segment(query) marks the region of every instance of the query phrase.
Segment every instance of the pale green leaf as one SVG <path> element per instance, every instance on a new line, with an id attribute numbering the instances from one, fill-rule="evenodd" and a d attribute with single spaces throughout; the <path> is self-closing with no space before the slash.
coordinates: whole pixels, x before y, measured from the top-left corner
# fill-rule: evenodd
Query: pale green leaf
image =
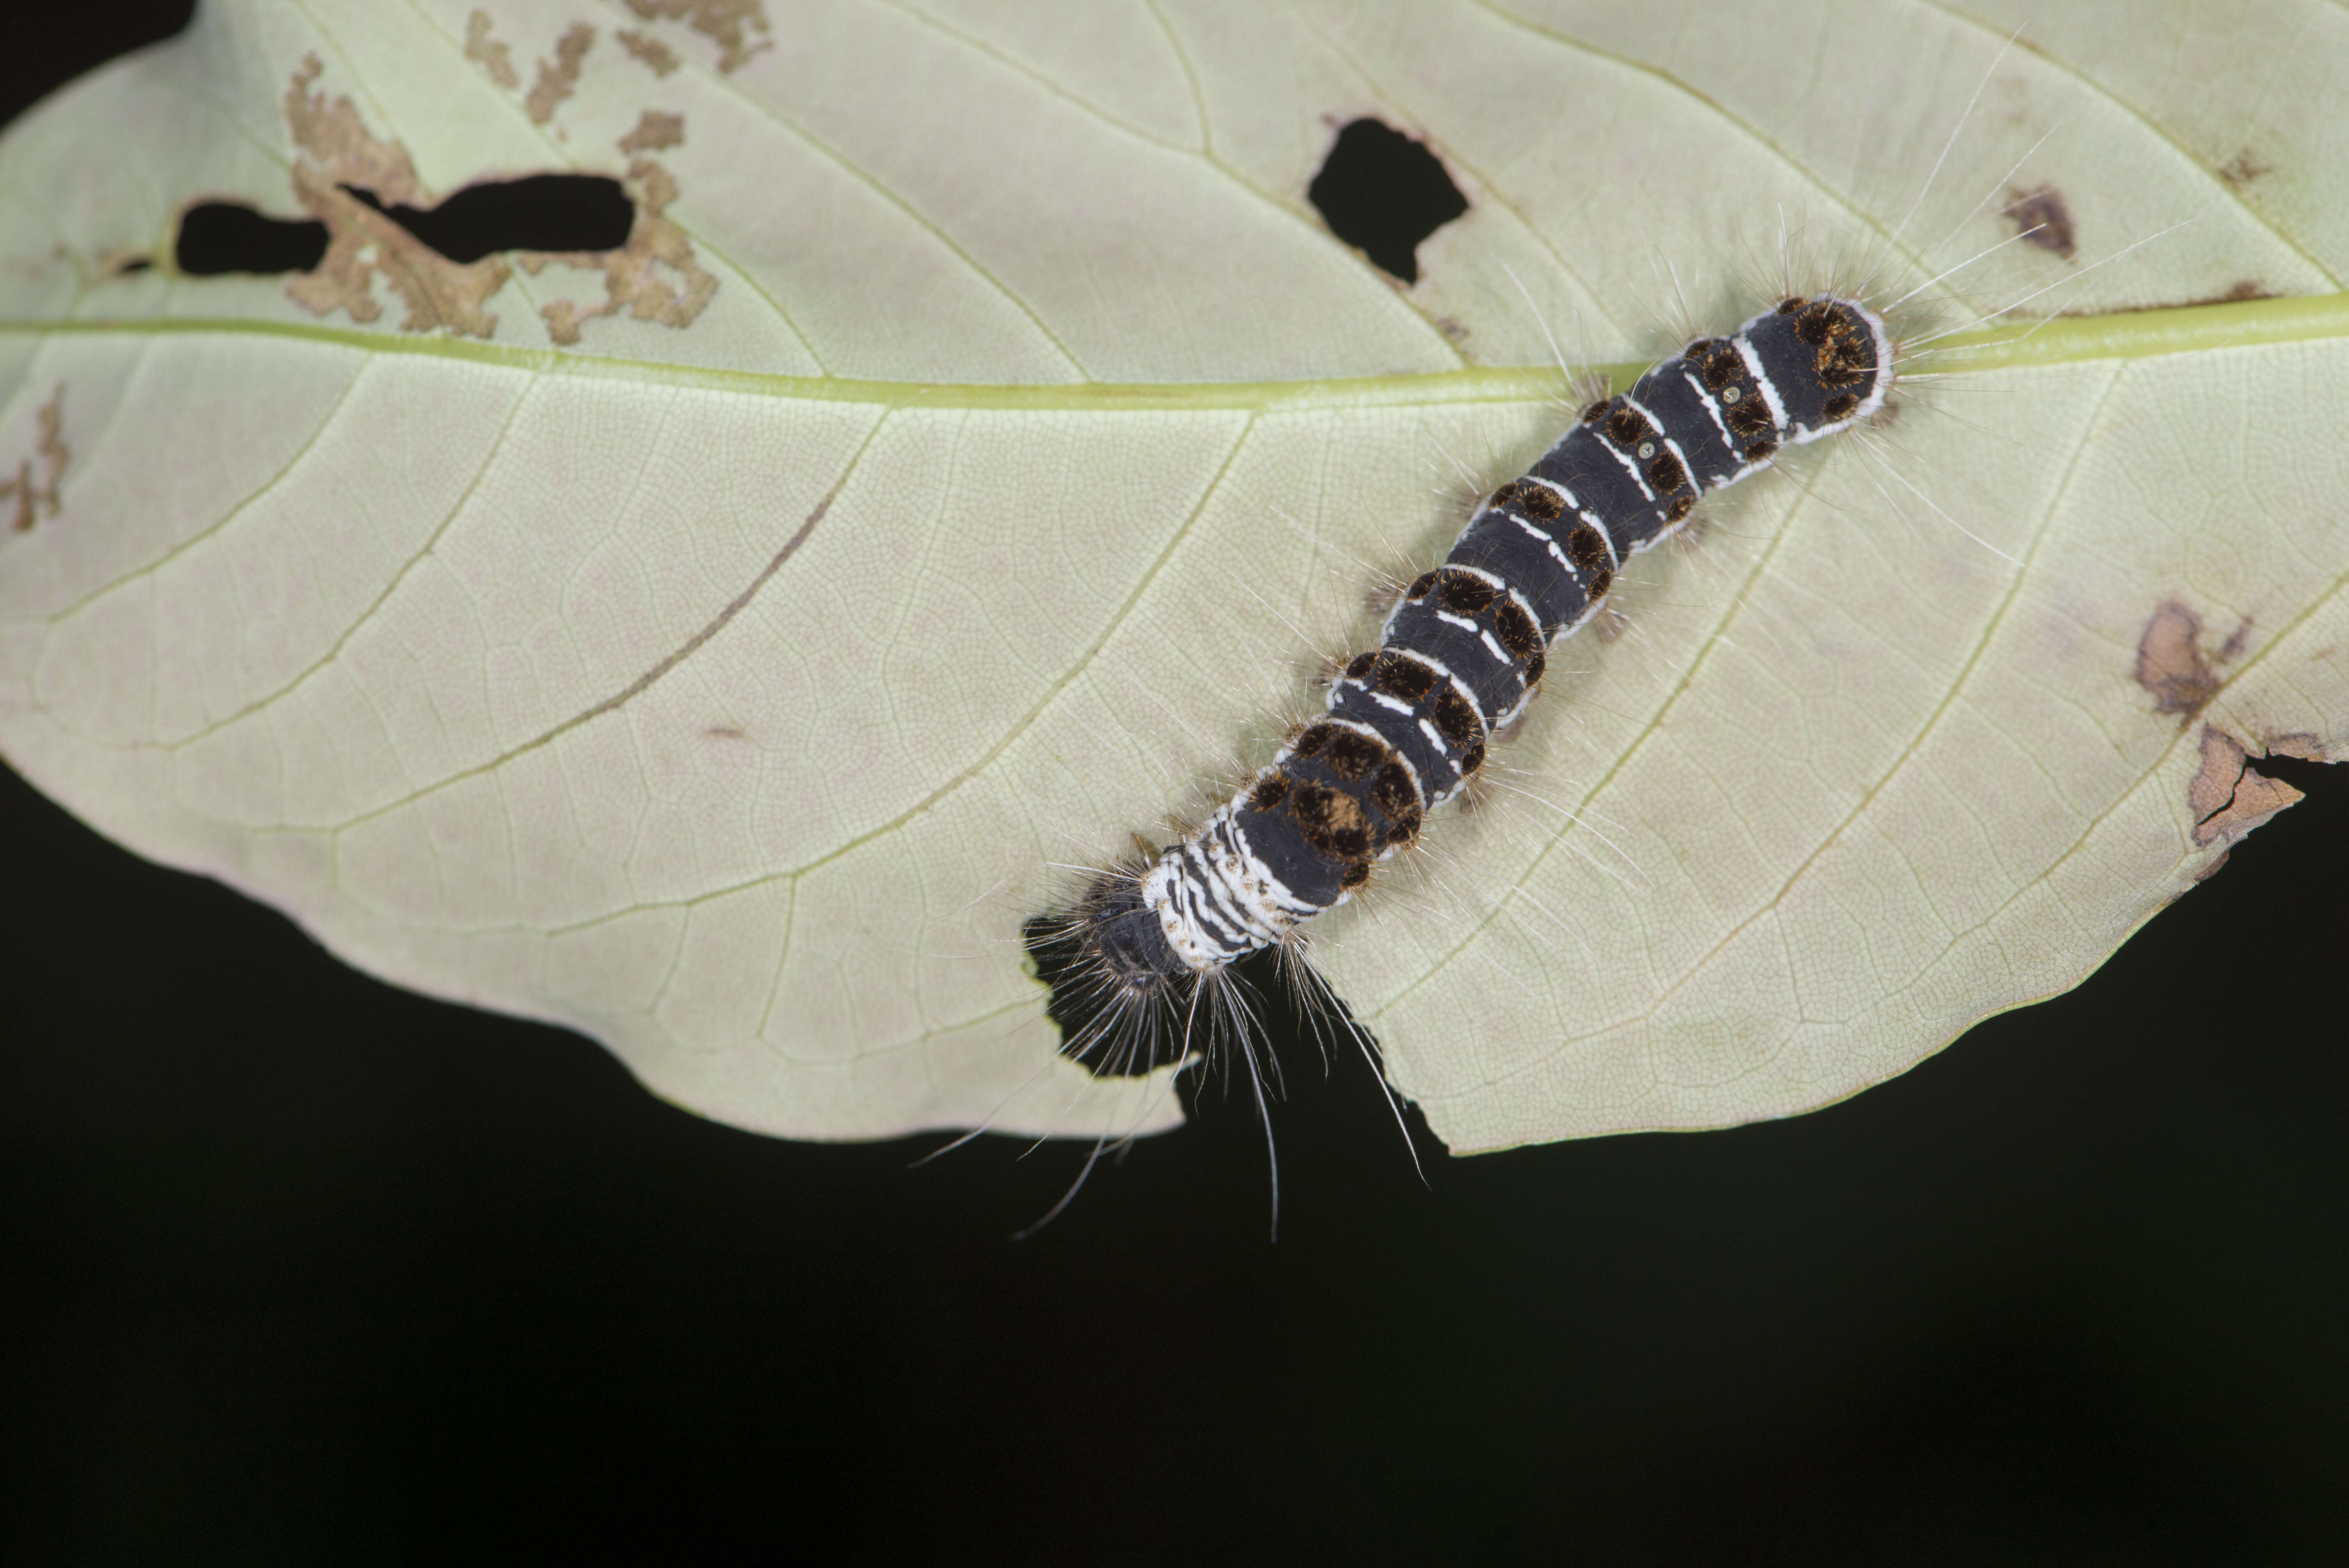
<path id="1" fill-rule="evenodd" d="M 2329 388 L 2349 376 L 2349 12 L 2286 3 L 2221 19 L 2130 4 L 1976 8 L 1020 3 L 715 5 L 651 21 L 620 0 L 222 0 L 183 38 L 86 79 L 0 139 L 0 468 L 26 527 L 0 540 L 0 751 L 40 786 L 122 842 L 275 903 L 354 964 L 426 991 L 578 1026 L 681 1103 L 766 1131 L 837 1137 L 975 1124 L 1078 1132 L 1165 1124 L 1164 1084 L 1098 1085 L 1057 1058 L 1018 928 L 1069 885 L 1051 862 L 1100 858 L 1213 795 L 1309 697 L 1312 657 L 1361 641 L 1371 576 L 1440 554 L 1467 490 L 1514 473 L 1561 428 L 1545 321 L 1575 359 L 1624 367 L 1792 283 L 1928 278 L 1914 320 L 2022 309 L 1958 341 L 1870 453 L 1845 449 L 1723 502 L 1698 546 L 1650 556 L 1623 593 L 1629 634 L 1563 644 L 1505 790 L 1320 933 L 1325 965 L 1440 1134 L 1460 1150 L 1631 1128 L 1710 1126 L 1818 1106 L 1905 1068 L 1982 1016 L 2069 986 L 2210 865 L 2265 803 L 2240 755 L 2349 747 L 2349 482 Z M 626 256 L 440 262 L 336 192 L 350 182 L 426 207 L 472 181 L 564 170 L 624 176 L 647 216 Z M 1399 287 L 1326 232 L 1304 193 L 1338 126 L 1371 114 L 1426 139 L 1471 201 Z M 181 276 L 169 262 L 179 211 L 211 199 L 328 220 L 338 245 L 310 278 Z M 2060 195 L 2075 252 L 2016 242 L 2006 207 L 2034 191 Z M 2147 631 L 2207 706 L 2189 715 L 2137 677 Z"/>

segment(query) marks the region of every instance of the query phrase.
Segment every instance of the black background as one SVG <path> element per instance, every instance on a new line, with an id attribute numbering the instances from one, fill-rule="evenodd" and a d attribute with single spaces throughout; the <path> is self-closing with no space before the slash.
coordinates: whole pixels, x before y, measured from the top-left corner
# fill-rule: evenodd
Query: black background
<path id="1" fill-rule="evenodd" d="M 1283 1239 L 1268 1245 L 1260 1136 L 1237 1103 L 1138 1150 L 1034 1241 L 1008 1242 L 1073 1174 L 1079 1151 L 989 1140 L 917 1171 L 907 1162 L 934 1143 L 792 1146 L 710 1125 L 656 1101 L 586 1040 L 396 993 L 337 965 L 280 918 L 212 884 L 135 861 L 3 773 L 0 781 L 0 1542 L 16 1561 L 409 1561 L 425 1554 L 815 1555 L 1151 1561 L 1216 1556 L 2075 1562 L 2341 1561 L 2349 1534 L 2349 1266 L 2341 889 L 2349 879 L 2349 790 L 2303 767 L 2318 788 L 2070 996 L 1988 1023 L 1911 1074 L 1822 1114 L 1714 1135 L 1620 1138 L 1432 1164 L 1423 1191 L 1363 1072 L 1301 1073 L 1282 1109 Z M 185 5 L 119 4 L 8 28 L 0 115 L 185 16 Z"/>

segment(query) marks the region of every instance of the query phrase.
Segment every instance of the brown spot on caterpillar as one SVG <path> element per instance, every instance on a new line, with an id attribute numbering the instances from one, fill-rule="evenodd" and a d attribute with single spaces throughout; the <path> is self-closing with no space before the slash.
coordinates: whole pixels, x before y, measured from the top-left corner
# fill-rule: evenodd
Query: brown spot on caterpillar
<path id="1" fill-rule="evenodd" d="M 1516 486 L 1516 505 L 1528 517 L 1538 521 L 1553 521 L 1563 514 L 1564 505 L 1557 494 L 1547 486 L 1521 480 Z"/>
<path id="2" fill-rule="evenodd" d="M 1435 588 L 1438 579 L 1437 573 L 1432 571 L 1423 573 L 1411 583 L 1405 596 L 1409 602 L 1415 603 L 1423 602 Z"/>
<path id="3" fill-rule="evenodd" d="M 1387 650 L 1377 657 L 1373 688 L 1415 707 L 1435 687 L 1440 677 L 1433 667 L 1417 658 L 1400 652 Z"/>
<path id="4" fill-rule="evenodd" d="M 583 23 L 574 23 L 557 39 L 554 60 L 540 60 L 536 78 L 525 100 L 525 108 L 533 124 L 543 125 L 550 121 L 560 104 L 574 93 L 584 60 L 594 45 L 595 29 Z"/>
<path id="5" fill-rule="evenodd" d="M 1603 432 L 1610 441 L 1624 450 L 1631 450 L 1654 433 L 1648 420 L 1629 407 L 1617 407 L 1603 423 Z"/>
<path id="6" fill-rule="evenodd" d="M 1544 644 L 1533 617 L 1513 599 L 1504 603 L 1495 616 L 1495 632 L 1497 639 L 1512 658 L 1522 661 L 1536 657 L 1541 654 Z"/>
<path id="7" fill-rule="evenodd" d="M 1443 608 L 1464 616 L 1478 615 L 1501 596 L 1501 591 L 1484 577 L 1464 571 L 1446 571 L 1440 575 L 1439 602 Z"/>
<path id="8" fill-rule="evenodd" d="M 681 144 L 684 140 L 683 118 L 680 114 L 647 109 L 642 112 L 637 125 L 619 139 L 617 146 L 622 152 L 630 154 L 663 150 Z"/>
<path id="9" fill-rule="evenodd" d="M 1749 461 L 1760 460 L 1754 455 L 1754 448 L 1760 445 L 1767 450 L 1775 449 L 1775 422 L 1764 399 L 1758 397 L 1749 397 L 1725 405 L 1725 421 L 1734 436 L 1749 439 L 1746 453 Z M 1733 387 L 1728 391 L 1741 390 Z"/>
<path id="10" fill-rule="evenodd" d="M 2201 765 L 2188 789 L 2188 805 L 2196 823 L 2191 835 L 2197 847 L 2207 848 L 2222 841 L 2230 846 L 2283 810 L 2303 798 L 2302 791 L 2250 768 L 2244 748 L 2230 737 L 2212 727 L 2205 727 L 2201 746 Z"/>
<path id="11" fill-rule="evenodd" d="M 0 481 L 0 506 L 14 501 L 9 531 L 19 534 L 30 531 L 41 516 L 57 517 L 61 505 L 60 482 L 70 459 L 70 450 L 62 438 L 62 400 L 65 386 L 61 381 L 36 413 L 35 440 L 30 454 L 19 461 L 15 475 Z M 35 479 L 36 463 L 39 465 L 40 478 Z"/>
<path id="12" fill-rule="evenodd" d="M 1376 662 L 1376 653 L 1365 653 L 1354 656 L 1344 667 L 1344 676 L 1359 681 L 1367 680 Z"/>
<path id="13" fill-rule="evenodd" d="M 1580 412 L 1579 420 L 1583 423 L 1596 423 L 1606 418 L 1611 408 L 1611 400 L 1603 399 L 1588 404 Z"/>
<path id="14" fill-rule="evenodd" d="M 1435 695 L 1428 714 L 1434 727 L 1449 746 L 1457 748 L 1474 746 L 1477 763 L 1462 762 L 1464 771 L 1471 770 L 1482 761 L 1484 722 L 1475 706 L 1448 682 Z"/>
<path id="15" fill-rule="evenodd" d="M 2002 215 L 2016 224 L 2021 239 L 2068 261 L 2075 255 L 2077 247 L 2074 222 L 2060 192 L 2050 185 L 2032 191 L 2016 193 L 2002 211 Z"/>
<path id="16" fill-rule="evenodd" d="M 1566 543 L 1568 556 L 1575 569 L 1587 582 L 1594 573 L 1605 573 L 1609 568 L 1609 554 L 1607 542 L 1597 528 L 1587 522 L 1581 522 L 1569 531 Z"/>
<path id="17" fill-rule="evenodd" d="M 1686 519 L 1694 507 L 1696 498 L 1692 495 L 1684 494 L 1675 498 L 1666 510 L 1666 520 L 1668 523 L 1678 523 Z"/>
<path id="18" fill-rule="evenodd" d="M 1288 777 L 1277 769 L 1268 769 L 1258 776 L 1249 793 L 1249 806 L 1259 812 L 1275 812 L 1285 803 L 1290 794 L 1291 783 Z"/>
<path id="19" fill-rule="evenodd" d="M 1418 833 L 1421 823 L 1420 798 L 1407 770 L 1398 762 L 1390 760 L 1380 769 L 1370 789 L 1371 800 L 1393 825 L 1389 841 L 1408 841 Z"/>
<path id="20" fill-rule="evenodd" d="M 1361 804 L 1350 795 L 1327 784 L 1308 781 L 1295 785 L 1291 797 L 1290 813 L 1303 830 L 1305 841 L 1331 859 L 1364 861 L 1373 850 L 1369 825 Z"/>
<path id="21" fill-rule="evenodd" d="M 1336 726 L 1325 722 L 1311 725 L 1295 738 L 1290 746 L 1295 755 L 1309 758 L 1318 756 L 1338 732 Z"/>
<path id="22" fill-rule="evenodd" d="M 1391 749 L 1381 741 L 1351 729 L 1341 729 L 1324 750 L 1323 761 L 1340 779 L 1351 782 L 1369 777 L 1376 769 L 1392 759 Z"/>
<path id="23" fill-rule="evenodd" d="M 497 85 L 510 91 L 519 88 L 519 77 L 512 64 L 508 46 L 492 38 L 492 20 L 485 11 L 477 8 L 469 15 L 463 54 L 466 58 L 481 65 Z"/>
<path id="24" fill-rule="evenodd" d="M 679 20 L 717 45 L 720 51 L 718 67 L 722 73 L 731 73 L 757 54 L 773 46 L 771 36 L 751 41 L 749 33 L 770 34 L 771 26 L 762 0 L 625 0 L 629 9 L 645 21 Z"/>
<path id="25" fill-rule="evenodd" d="M 2168 601 L 2158 607 L 2143 630 L 2137 648 L 2136 680 L 2155 697 L 2155 712 L 2180 716 L 2181 724 L 2190 721 L 2214 696 L 2222 684 L 2199 644 L 2203 624 L 2194 612 L 2177 601 Z"/>
<path id="26" fill-rule="evenodd" d="M 681 62 L 667 45 L 645 33 L 632 29 L 622 29 L 615 35 L 624 49 L 630 57 L 645 66 L 657 77 L 664 77 L 677 69 Z"/>
<path id="27" fill-rule="evenodd" d="M 1661 495 L 1670 495 L 1687 488 L 1687 475 L 1679 459 L 1667 449 L 1658 452 L 1647 468 L 1646 476 L 1651 486 Z M 1684 516 L 1687 510 L 1684 506 L 1678 515 Z M 1689 504 L 1693 505 L 1693 498 L 1690 497 Z"/>
<path id="28" fill-rule="evenodd" d="M 1770 459 L 1777 449 L 1778 443 L 1772 439 L 1762 439 L 1750 442 L 1744 449 L 1743 456 L 1748 464 L 1759 463 Z"/>
<path id="29" fill-rule="evenodd" d="M 1371 873 L 1371 864 L 1365 860 L 1350 862 L 1340 873 L 1340 884 L 1342 889 L 1350 892 L 1357 890 L 1367 883 Z"/>
<path id="30" fill-rule="evenodd" d="M 1822 387 L 1827 388 L 1849 387 L 1871 377 L 1876 368 L 1872 348 L 1862 335 L 1853 333 L 1822 350 L 1816 362 L 1816 369 Z M 1856 408 L 1857 398 L 1850 401 Z"/>
<path id="31" fill-rule="evenodd" d="M 1823 416 L 1831 422 L 1847 419 L 1857 412 L 1859 400 L 1855 394 L 1842 393 L 1827 400 L 1823 406 Z"/>

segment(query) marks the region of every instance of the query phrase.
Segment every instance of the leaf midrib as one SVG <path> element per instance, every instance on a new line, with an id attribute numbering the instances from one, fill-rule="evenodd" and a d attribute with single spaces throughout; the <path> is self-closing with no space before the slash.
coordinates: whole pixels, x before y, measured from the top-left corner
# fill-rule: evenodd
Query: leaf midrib
<path id="1" fill-rule="evenodd" d="M 1261 382 L 982 384 L 901 382 L 773 375 L 503 346 L 443 335 L 403 335 L 309 324 L 228 318 L 98 319 L 47 322 L 0 320 L 0 335 L 203 335 L 282 338 L 387 356 L 418 356 L 460 360 L 536 375 L 612 379 L 812 403 L 874 405 L 895 409 L 981 410 L 1123 413 L 1193 410 L 1286 412 L 1537 400 L 1556 396 L 1561 378 L 1555 367 L 1485 367 L 1396 376 Z M 1997 325 L 1940 338 L 1935 353 L 1936 376 L 1989 372 L 2094 360 L 2136 358 L 2349 337 L 2349 292 L 2325 295 L 2201 304 L 2044 320 L 2027 326 Z M 1623 387 L 1647 367 L 1648 361 L 1588 366 Z"/>

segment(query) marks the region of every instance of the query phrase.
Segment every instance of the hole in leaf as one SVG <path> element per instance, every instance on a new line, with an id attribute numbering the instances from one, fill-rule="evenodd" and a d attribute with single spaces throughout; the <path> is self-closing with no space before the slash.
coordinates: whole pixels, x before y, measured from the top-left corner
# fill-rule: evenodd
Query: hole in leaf
<path id="1" fill-rule="evenodd" d="M 237 273 L 269 273 L 309 271 L 321 262 L 328 246 L 328 227 L 318 220 L 282 220 L 270 218 L 246 205 L 209 201 L 189 208 L 181 218 L 175 247 L 175 263 L 183 274 L 203 276 Z"/>
<path id="2" fill-rule="evenodd" d="M 1362 251 L 1375 266 L 1409 284 L 1420 275 L 1414 248 L 1437 228 L 1466 212 L 1469 205 L 1435 155 L 1424 144 L 1377 120 L 1359 118 L 1341 129 L 1327 159 L 1308 190 L 1308 197 L 1336 236 Z"/>
<path id="3" fill-rule="evenodd" d="M 468 186 L 429 210 L 382 202 L 370 190 L 342 186 L 350 196 L 387 217 L 440 256 L 462 266 L 497 252 L 594 253 L 619 249 L 626 243 L 636 217 L 635 206 L 617 179 L 575 174 L 548 174 Z M 187 275 L 306 273 L 319 265 L 328 249 L 329 228 L 322 220 L 276 220 L 239 202 L 205 202 L 191 207 L 182 215 L 174 252 L 178 269 Z"/>
<path id="4" fill-rule="evenodd" d="M 429 211 L 398 204 L 386 207 L 371 191 L 347 185 L 342 190 L 398 224 L 452 263 L 468 264 L 499 251 L 570 253 L 609 251 L 626 244 L 636 209 L 618 181 L 608 177 L 571 174 L 547 174 L 467 186 Z"/>

